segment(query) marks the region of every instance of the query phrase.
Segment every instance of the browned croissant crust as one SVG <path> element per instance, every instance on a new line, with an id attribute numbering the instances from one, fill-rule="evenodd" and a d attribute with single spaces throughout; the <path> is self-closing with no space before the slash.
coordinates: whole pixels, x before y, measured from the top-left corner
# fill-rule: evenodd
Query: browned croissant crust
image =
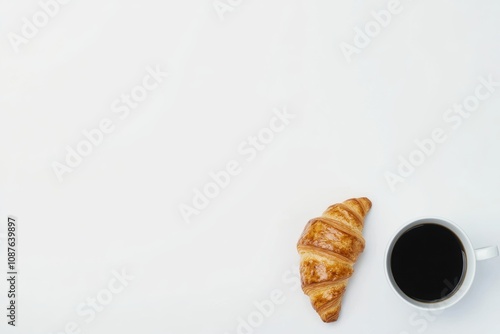
<path id="1" fill-rule="evenodd" d="M 363 221 L 372 204 L 368 198 L 363 197 L 348 200 L 328 207 L 321 217 L 310 220 L 306 226 L 297 244 L 298 251 L 301 257 L 300 270 L 303 291 L 310 297 L 312 305 L 324 322 L 337 321 L 341 307 L 341 300 L 346 288 L 347 283 L 353 272 L 353 266 L 359 255 L 364 249 L 365 241 L 361 233 L 363 228 Z"/>

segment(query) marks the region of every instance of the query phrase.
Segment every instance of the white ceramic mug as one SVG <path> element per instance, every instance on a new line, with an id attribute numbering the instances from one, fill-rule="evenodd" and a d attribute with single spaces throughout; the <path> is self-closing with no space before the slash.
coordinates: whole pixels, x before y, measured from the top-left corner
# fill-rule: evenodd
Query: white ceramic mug
<path id="1" fill-rule="evenodd" d="M 470 240 L 462 229 L 450 221 L 442 218 L 430 217 L 432 218 L 421 218 L 405 225 L 397 231 L 391 240 L 387 248 L 385 256 L 385 272 L 391 286 L 397 295 L 399 295 L 404 301 L 417 308 L 428 310 L 441 310 L 451 306 L 458 302 L 467 292 L 471 286 L 474 279 L 476 268 L 476 261 L 480 261 L 492 258 L 499 255 L 498 246 L 493 246 L 474 249 Z M 451 294 L 444 299 L 436 302 L 422 302 L 414 299 L 406 295 L 398 286 L 392 274 L 391 263 L 391 257 L 394 246 L 401 236 L 410 229 L 421 224 L 438 224 L 448 229 L 454 233 L 462 243 L 466 258 L 465 265 L 465 269 L 461 279 L 461 283 L 455 288 L 455 292 Z"/>

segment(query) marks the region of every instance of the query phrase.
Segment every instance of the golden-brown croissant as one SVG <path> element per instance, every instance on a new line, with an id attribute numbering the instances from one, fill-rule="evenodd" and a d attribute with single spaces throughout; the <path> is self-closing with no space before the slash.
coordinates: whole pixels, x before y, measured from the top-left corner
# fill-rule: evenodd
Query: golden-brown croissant
<path id="1" fill-rule="evenodd" d="M 350 199 L 338 204 L 331 205 L 320 217 L 310 220 L 306 226 L 297 244 L 298 251 L 301 257 L 300 270 L 303 291 L 310 297 L 312 305 L 324 322 L 332 322 L 338 319 L 341 306 L 341 300 L 346 288 L 347 282 L 353 273 L 353 266 L 359 255 L 364 250 L 365 242 L 362 233 L 364 218 L 371 207 L 371 202 L 367 197 Z"/>

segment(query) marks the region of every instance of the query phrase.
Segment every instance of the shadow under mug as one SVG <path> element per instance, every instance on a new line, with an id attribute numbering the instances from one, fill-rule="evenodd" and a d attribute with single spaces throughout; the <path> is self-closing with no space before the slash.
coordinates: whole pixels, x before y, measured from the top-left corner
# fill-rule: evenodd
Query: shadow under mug
<path id="1" fill-rule="evenodd" d="M 459 301 L 467 292 L 471 286 L 474 279 L 476 268 L 476 261 L 486 260 L 495 257 L 499 255 L 498 246 L 493 246 L 474 249 L 470 240 L 462 229 L 450 221 L 442 218 L 430 217 L 432 218 L 421 218 L 405 225 L 397 231 L 391 240 L 387 248 L 385 256 L 385 272 L 391 286 L 397 295 L 399 295 L 404 301 L 417 308 L 427 310 L 441 310 L 450 307 Z M 455 234 L 462 244 L 465 255 L 465 267 L 459 285 L 455 287 L 455 291 L 443 299 L 435 302 L 423 302 L 415 299 L 405 294 L 398 286 L 392 272 L 391 259 L 394 247 L 401 236 L 411 229 L 424 224 L 435 224 L 443 226 Z"/>

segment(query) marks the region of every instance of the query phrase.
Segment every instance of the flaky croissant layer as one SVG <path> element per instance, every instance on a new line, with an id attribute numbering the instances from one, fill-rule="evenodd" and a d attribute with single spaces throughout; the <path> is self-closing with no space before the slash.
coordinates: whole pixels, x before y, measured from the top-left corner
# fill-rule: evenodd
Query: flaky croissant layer
<path id="1" fill-rule="evenodd" d="M 328 207 L 321 217 L 311 219 L 306 226 L 297 244 L 297 248 L 301 258 L 300 271 L 303 291 L 310 297 L 312 305 L 324 322 L 337 321 L 340 312 L 342 297 L 345 291 L 348 280 L 354 272 L 353 266 L 359 255 L 364 249 L 365 241 L 361 233 L 363 228 L 364 219 L 373 204 L 367 197 L 349 199 L 338 204 Z"/>

